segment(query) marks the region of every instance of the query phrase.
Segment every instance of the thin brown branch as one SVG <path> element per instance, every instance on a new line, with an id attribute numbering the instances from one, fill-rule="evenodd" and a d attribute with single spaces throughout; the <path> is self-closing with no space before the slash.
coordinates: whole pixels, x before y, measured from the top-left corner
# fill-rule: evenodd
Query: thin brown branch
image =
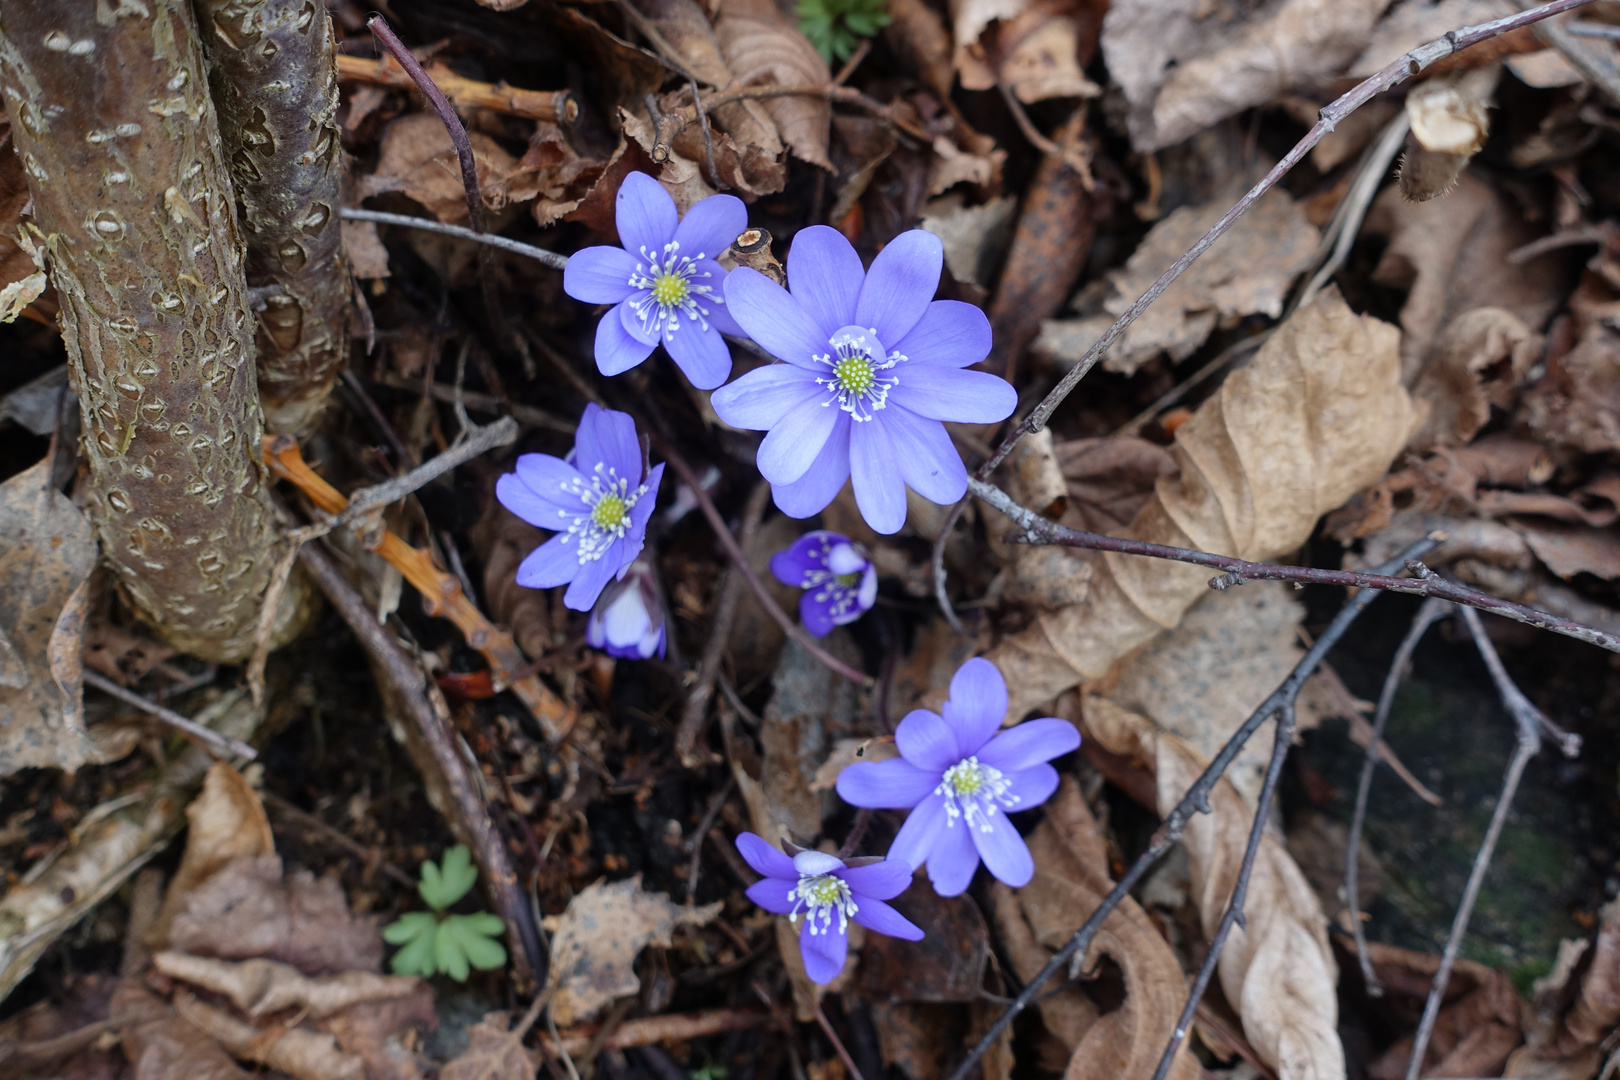
<path id="1" fill-rule="evenodd" d="M 514 871 L 506 849 L 446 721 L 428 695 L 437 688 L 425 683 L 422 670 L 378 622 L 370 607 L 316 543 L 301 546 L 298 559 L 396 690 L 444 777 L 465 836 L 484 875 L 497 913 L 505 920 L 519 983 L 545 984 L 546 963 L 529 903 Z"/>
<path id="2" fill-rule="evenodd" d="M 1088 192 L 1094 189 L 1095 183 L 1089 158 L 1084 152 L 1084 143 L 1077 138 L 1073 148 L 1061 145 L 1048 138 L 1037 129 L 1013 91 L 1004 81 L 998 81 L 998 87 L 1020 131 L 1029 143 L 1044 154 L 1058 157 L 1079 175 L 1082 187 Z"/>
<path id="3" fill-rule="evenodd" d="M 693 492 L 704 515 L 733 564 L 757 599 L 783 632 L 814 658 L 835 673 L 863 687 L 872 686 L 872 679 L 834 657 L 814 641 L 802 627 L 788 617 L 761 580 L 692 469 L 665 440 L 655 435 L 652 439 L 653 444 Z"/>
<path id="4" fill-rule="evenodd" d="M 241 740 L 222 735 L 215 731 L 127 689 L 93 670 L 84 670 L 83 682 L 153 716 L 181 732 L 219 758 L 240 757 L 250 761 L 257 758 L 257 750 Z"/>
<path id="5" fill-rule="evenodd" d="M 1254 562 L 1210 553 L 1071 529 L 1050 521 L 1019 504 L 998 487 L 970 477 L 969 491 L 998 509 L 1026 531 L 1019 542 L 1056 545 L 1165 559 L 1209 567 L 1222 572 L 1208 583 L 1220 591 L 1254 580 L 1276 580 L 1386 590 L 1442 599 L 1495 614 L 1592 644 L 1613 652 L 1620 652 L 1620 637 L 1571 620 L 1495 597 L 1432 574 L 1421 574 L 1409 579 L 1374 573 L 1323 569 Z"/>
<path id="6" fill-rule="evenodd" d="M 1397 650 L 1383 684 L 1374 719 L 1371 738 L 1360 778 L 1357 797 L 1348 836 L 1345 878 L 1346 900 L 1358 957 L 1369 996 L 1382 997 L 1383 988 L 1375 973 L 1367 947 L 1359 909 L 1359 849 L 1374 771 L 1381 760 L 1380 748 L 1396 690 L 1409 671 L 1412 655 L 1428 627 L 1452 609 L 1448 602 L 1431 598 L 1424 601 Z"/>
<path id="7" fill-rule="evenodd" d="M 689 691 L 674 743 L 678 758 L 686 768 L 700 767 L 712 760 L 713 755 L 699 744 L 705 729 L 709 705 L 713 698 L 715 682 L 726 648 L 745 585 L 740 571 L 733 569 L 724 574 L 717 593 L 712 624 L 692 687 Z M 770 485 L 762 479 L 749 496 L 740 525 L 740 544 L 746 549 L 758 528 L 770 496 Z"/>
<path id="8" fill-rule="evenodd" d="M 1205 770 L 1166 817 L 1145 850 L 1073 936 L 1027 984 L 956 1069 L 949 1080 L 965 1080 L 975 1065 L 1018 1014 L 1035 1002 L 1043 985 L 1077 955 L 1084 955 L 1104 921 L 1165 851 L 1177 842 L 1194 814 L 1211 812 L 1209 794 L 1234 759 L 1263 723 L 1284 708 L 1291 708 L 1308 677 L 1366 607 L 1379 593 L 1365 588 L 1354 594 L 1285 680 L 1231 736 Z M 1437 542 L 1427 537 L 1378 569 L 1392 571 L 1432 549 Z M 1286 748 L 1288 741 L 1279 736 L 1275 743 Z"/>
<path id="9" fill-rule="evenodd" d="M 1303 138 L 1211 228 L 1191 248 L 1171 265 L 1104 333 L 1028 415 L 1019 422 L 976 474 L 981 481 L 989 478 L 1023 436 L 1044 427 L 1055 410 L 1119 337 L 1188 267 L 1230 229 L 1247 210 L 1281 180 L 1306 154 L 1344 119 L 1376 95 L 1397 86 L 1447 56 L 1500 35 L 1587 4 L 1592 0 L 1558 0 L 1499 19 L 1458 29 L 1406 53 L 1322 109 L 1319 120 Z"/>
<path id="10" fill-rule="evenodd" d="M 509 115 L 540 120 L 548 120 L 571 126 L 578 123 L 581 113 L 580 102 L 569 90 L 541 91 L 516 88 L 505 83 L 489 84 L 460 76 L 442 63 L 435 61 L 427 65 L 424 72 L 453 105 L 488 109 Z M 390 54 L 373 59 L 344 55 L 337 56 L 338 79 L 406 89 L 418 88 L 418 84 Z"/>
<path id="11" fill-rule="evenodd" d="M 1406 1072 L 1406 1080 L 1418 1080 L 1446 988 L 1476 901 L 1512 802 L 1528 762 L 1540 751 L 1543 716 L 1525 697 L 1507 675 L 1475 611 L 1465 607 L 1461 612 L 1480 654 L 1490 671 L 1504 706 L 1513 717 L 1517 732 L 1516 747 L 1504 777 L 1503 786 L 1483 841 L 1477 853 L 1441 957 L 1414 1040 Z"/>
<path id="12" fill-rule="evenodd" d="M 495 247 L 531 258 L 557 269 L 566 268 L 567 257 L 495 234 L 480 232 L 461 226 L 441 222 L 431 219 L 366 209 L 346 207 L 341 210 L 342 219 L 393 225 L 448 235 Z"/>
<path id="13" fill-rule="evenodd" d="M 691 857 L 686 885 L 686 902 L 689 907 L 695 904 L 696 889 L 701 867 L 702 847 L 720 812 L 733 793 L 735 786 L 735 775 L 728 775 L 726 784 L 711 801 L 703 817 L 687 842 Z"/>
<path id="14" fill-rule="evenodd" d="M 823 1032 L 831 1043 L 852 1080 L 864 1080 L 861 1072 L 841 1040 L 826 1017 L 818 999 L 815 1005 L 815 1017 Z"/>

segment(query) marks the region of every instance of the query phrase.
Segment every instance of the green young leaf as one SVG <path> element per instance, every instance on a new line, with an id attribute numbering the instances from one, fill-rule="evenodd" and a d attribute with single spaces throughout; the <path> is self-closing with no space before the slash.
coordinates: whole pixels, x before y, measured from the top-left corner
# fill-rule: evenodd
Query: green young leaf
<path id="1" fill-rule="evenodd" d="M 469 974 L 468 960 L 455 931 L 455 918 L 451 917 L 439 923 L 433 942 L 434 961 L 440 970 L 458 982 L 464 982 Z"/>
<path id="2" fill-rule="evenodd" d="M 457 844 L 445 853 L 441 866 L 437 866 L 430 860 L 422 862 L 419 892 L 425 902 L 436 910 L 443 911 L 461 899 L 476 883 L 478 871 L 472 866 L 470 854 L 465 845 Z"/>
<path id="3" fill-rule="evenodd" d="M 382 930 L 382 937 L 389 943 L 403 946 L 392 959 L 391 968 L 396 974 L 429 977 L 435 973 L 434 942 L 439 922 L 433 914 L 424 912 L 408 913 Z"/>
<path id="4" fill-rule="evenodd" d="M 885 8 L 886 0 L 799 0 L 797 9 L 800 29 L 825 59 L 831 62 L 848 58 L 854 51 L 860 38 L 870 36 L 890 21 Z"/>
<path id="5" fill-rule="evenodd" d="M 452 933 L 471 966 L 479 970 L 492 970 L 503 966 L 507 959 L 506 951 L 496 938 L 504 932 L 504 922 L 498 917 L 485 911 L 471 915 L 455 915 L 446 920 L 445 926 Z"/>

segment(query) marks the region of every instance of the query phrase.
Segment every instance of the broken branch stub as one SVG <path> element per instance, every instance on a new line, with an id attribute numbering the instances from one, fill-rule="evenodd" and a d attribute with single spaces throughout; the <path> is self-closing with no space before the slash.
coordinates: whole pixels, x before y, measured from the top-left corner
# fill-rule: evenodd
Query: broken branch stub
<path id="1" fill-rule="evenodd" d="M 322 7 L 299 0 L 203 0 L 199 7 L 207 35 L 213 97 L 218 110 L 247 249 L 247 283 L 264 296 L 256 334 L 261 404 L 271 433 L 306 434 L 313 429 L 346 356 L 345 314 L 351 288 L 337 221 L 342 177 L 342 154 L 335 116 L 339 101 L 335 41 L 331 18 Z"/>
<path id="2" fill-rule="evenodd" d="M 134 607 L 175 647 L 214 661 L 238 660 L 250 653 L 258 606 L 272 568 L 273 523 L 259 468 L 260 414 L 252 360 L 253 334 L 234 218 L 234 197 L 218 150 L 219 134 L 189 4 L 174 0 L 125 5 L 103 20 L 107 5 L 0 1 L 0 80 L 61 306 L 60 325 L 83 415 L 91 515 L 102 550 Z M 278 615 L 278 628 L 292 625 L 299 597 L 287 596 Z"/>

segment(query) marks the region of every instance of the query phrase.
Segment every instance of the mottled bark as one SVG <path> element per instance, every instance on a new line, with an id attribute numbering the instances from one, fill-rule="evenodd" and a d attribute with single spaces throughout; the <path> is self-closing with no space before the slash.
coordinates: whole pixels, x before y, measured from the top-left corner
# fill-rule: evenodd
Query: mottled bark
<path id="1" fill-rule="evenodd" d="M 45 233 L 48 269 L 61 301 L 60 323 L 81 408 L 91 514 L 102 550 L 134 607 L 175 647 L 210 659 L 235 660 L 248 654 L 262 594 L 272 569 L 273 520 L 259 464 L 261 417 L 252 359 L 253 337 L 232 196 L 190 6 L 181 0 L 0 0 L 0 84 L 33 198 L 34 223 Z M 283 626 L 297 603 L 289 596 Z"/>
<path id="2" fill-rule="evenodd" d="M 324 4 L 309 0 L 195 0 L 210 65 L 210 78 L 239 207 L 239 220 L 247 246 L 247 281 L 262 304 L 256 336 L 260 394 L 266 426 L 273 433 L 307 434 L 314 427 L 344 360 L 347 341 L 343 320 L 351 289 L 337 222 L 343 161 L 335 115 L 339 101 L 334 30 Z"/>

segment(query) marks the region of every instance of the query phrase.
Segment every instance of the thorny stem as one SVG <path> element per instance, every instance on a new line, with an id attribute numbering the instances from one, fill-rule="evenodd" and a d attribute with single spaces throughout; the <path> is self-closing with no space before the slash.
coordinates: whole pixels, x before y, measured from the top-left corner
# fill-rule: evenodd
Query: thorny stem
<path id="1" fill-rule="evenodd" d="M 472 232 L 482 235 L 486 233 L 484 210 L 473 147 L 463 124 L 446 96 L 394 32 L 381 14 L 374 14 L 368 20 L 366 26 L 411 77 L 443 124 L 456 149 Z M 479 247 L 478 260 L 482 292 L 487 314 L 492 326 L 498 329 L 500 338 L 507 341 L 515 340 L 505 327 L 504 314 L 499 306 L 494 277 L 493 257 L 486 247 Z"/>
<path id="2" fill-rule="evenodd" d="M 555 269 L 565 269 L 568 257 L 495 234 L 478 232 L 465 227 L 407 215 L 357 208 L 344 207 L 340 212 L 343 219 L 401 226 L 448 235 L 492 246 L 537 260 Z"/>
<path id="3" fill-rule="evenodd" d="M 1613 652 L 1620 652 L 1620 638 L 1604 631 L 1475 590 L 1428 572 L 1408 579 L 1377 573 L 1323 569 L 1255 562 L 1194 550 L 1071 529 L 1050 521 L 1014 501 L 998 487 L 970 477 L 969 492 L 992 505 L 1026 530 L 1018 542 L 1056 545 L 1158 558 L 1205 566 L 1223 572 L 1209 581 L 1211 587 L 1220 591 L 1254 580 L 1278 580 L 1394 591 L 1447 600 L 1590 643 Z"/>
<path id="4" fill-rule="evenodd" d="M 1369 996 L 1382 997 L 1383 988 L 1375 973 L 1367 947 L 1359 909 L 1359 848 L 1374 772 L 1381 759 L 1379 750 L 1396 690 L 1409 671 L 1412 656 L 1427 628 L 1448 612 L 1452 605 L 1439 599 L 1429 598 L 1420 607 L 1395 654 L 1381 690 L 1348 835 L 1345 877 L 1346 902 L 1358 958 Z"/>
<path id="5" fill-rule="evenodd" d="M 652 436 L 653 444 L 693 492 L 703 513 L 734 566 L 766 611 L 783 631 L 813 657 L 835 673 L 862 687 L 869 687 L 874 680 L 834 657 L 816 644 L 802 628 L 788 617 L 762 582 L 688 463 L 686 463 L 662 437 Z"/>
<path id="6" fill-rule="evenodd" d="M 1226 909 L 1157 1068 L 1153 1080 L 1165 1080 L 1177 1054 L 1187 1035 L 1192 1019 L 1214 973 L 1233 925 L 1241 922 L 1247 928 L 1243 910 L 1249 885 L 1274 794 L 1294 733 L 1296 716 L 1294 702 L 1290 700 L 1281 707 L 1271 758 L 1261 791 L 1237 880 Z M 1353 600 L 1347 607 L 1352 619 L 1360 611 Z"/>
<path id="7" fill-rule="evenodd" d="M 1210 813 L 1209 793 L 1258 728 L 1277 711 L 1292 707 L 1305 681 L 1364 609 L 1379 593 L 1365 588 L 1354 594 L 1285 680 L 1231 736 L 1206 769 L 1167 816 L 1145 850 L 1075 934 L 1027 984 L 952 1074 L 949 1080 L 964 1080 L 976 1062 L 986 1053 L 1013 1019 L 1036 999 L 1041 987 L 1076 955 L 1083 955 L 1107 917 L 1168 848 L 1178 841 L 1193 813 Z M 1377 570 L 1393 572 L 1432 549 L 1439 541 L 1426 537 Z M 1239 880 L 1239 888 L 1246 888 L 1246 877 Z M 1285 747 L 1288 741 L 1278 738 L 1277 742 Z"/>
<path id="8" fill-rule="evenodd" d="M 1516 748 L 1505 775 L 1502 789 L 1485 836 L 1476 857 L 1436 972 L 1414 1040 L 1404 1080 L 1418 1080 L 1443 997 L 1475 903 L 1508 813 L 1527 764 L 1541 747 L 1540 728 L 1550 722 L 1524 696 L 1508 676 L 1476 613 L 1466 606 L 1461 612 L 1481 656 L 1490 671 L 1504 706 L 1513 717 L 1517 730 Z"/>

